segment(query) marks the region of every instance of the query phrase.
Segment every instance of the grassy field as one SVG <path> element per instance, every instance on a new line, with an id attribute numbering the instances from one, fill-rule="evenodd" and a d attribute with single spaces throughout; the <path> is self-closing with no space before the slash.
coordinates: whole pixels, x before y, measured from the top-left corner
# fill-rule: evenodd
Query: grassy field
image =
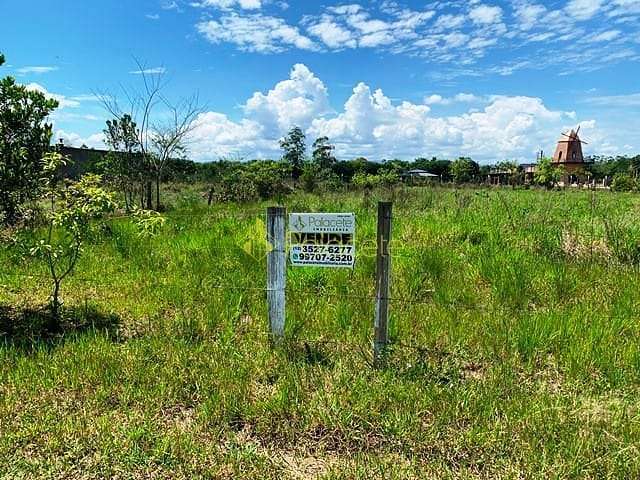
<path id="1" fill-rule="evenodd" d="M 195 193 L 177 193 L 164 228 L 153 238 L 142 238 L 129 218 L 114 218 L 88 245 L 75 273 L 62 288 L 67 317 L 64 334 L 50 335 L 36 326 L 49 293 L 44 265 L 20 261 L 20 244 L 2 248 L 0 264 L 0 478 L 638 478 L 640 474 L 640 271 L 640 196 L 599 192 L 424 189 L 417 188 L 363 198 L 361 194 L 296 195 L 284 201 L 289 211 L 355 211 L 357 218 L 358 261 L 355 270 L 288 269 L 287 341 L 279 349 L 270 347 L 265 308 L 264 204 L 206 206 Z M 374 300 L 376 199 L 394 196 L 391 332 L 393 342 L 386 369 L 378 372 L 370 367 Z"/>

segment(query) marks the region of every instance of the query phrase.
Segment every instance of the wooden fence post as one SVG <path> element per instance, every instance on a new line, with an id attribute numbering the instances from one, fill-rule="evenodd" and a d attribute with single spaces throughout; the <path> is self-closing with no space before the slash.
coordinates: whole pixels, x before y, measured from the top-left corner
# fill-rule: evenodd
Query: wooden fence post
<path id="1" fill-rule="evenodd" d="M 272 339 L 277 343 L 283 338 L 285 325 L 285 299 L 286 277 L 286 224 L 285 219 L 287 210 L 283 207 L 268 207 L 267 212 L 267 237 L 268 247 L 267 262 L 267 292 L 268 314 Z"/>
<path id="2" fill-rule="evenodd" d="M 392 210 L 392 202 L 378 202 L 377 237 L 377 257 L 376 280 L 376 304 L 374 330 L 374 366 L 377 368 L 383 367 L 384 363 L 385 350 L 388 343 L 388 321 L 390 280 L 391 260 L 389 246 L 391 238 Z"/>

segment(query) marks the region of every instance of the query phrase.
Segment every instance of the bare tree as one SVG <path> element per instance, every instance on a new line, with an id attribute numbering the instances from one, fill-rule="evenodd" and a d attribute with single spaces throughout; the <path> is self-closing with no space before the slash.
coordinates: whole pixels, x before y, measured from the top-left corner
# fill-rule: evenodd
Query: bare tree
<path id="1" fill-rule="evenodd" d="M 160 184 L 164 169 L 172 156 L 186 152 L 189 133 L 196 127 L 196 118 L 204 111 L 197 94 L 176 103 L 169 101 L 163 92 L 167 85 L 164 69 L 148 69 L 145 64 L 136 59 L 137 71 L 141 78 L 141 88 L 131 89 L 121 85 L 122 96 L 127 108 L 123 108 L 117 96 L 103 93 L 97 95 L 107 112 L 117 120 L 127 113 L 137 125 L 138 147 L 140 152 L 144 173 L 144 188 L 146 208 L 153 209 L 152 183 L 156 183 L 156 209 L 161 209 L 160 192 Z M 171 120 L 165 121 L 165 117 Z"/>
<path id="2" fill-rule="evenodd" d="M 156 206 L 160 209 L 160 185 L 165 168 L 170 159 L 178 155 L 182 156 L 186 152 L 189 134 L 197 127 L 196 120 L 203 110 L 200 105 L 198 96 L 194 95 L 174 106 L 163 98 L 164 107 L 171 113 L 171 120 L 154 124 L 150 138 L 152 153 L 150 157 L 156 184 Z"/>

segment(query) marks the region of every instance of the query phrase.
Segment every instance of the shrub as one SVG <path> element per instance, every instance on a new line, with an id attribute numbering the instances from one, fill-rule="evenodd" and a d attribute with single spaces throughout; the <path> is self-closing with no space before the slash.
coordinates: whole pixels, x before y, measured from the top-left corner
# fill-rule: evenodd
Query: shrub
<path id="1" fill-rule="evenodd" d="M 479 174 L 479 166 L 476 162 L 469 158 L 461 157 L 451 163 L 450 170 L 454 181 L 458 184 L 470 182 Z"/>
<path id="2" fill-rule="evenodd" d="M 611 186 L 612 191 L 623 192 L 634 191 L 638 189 L 638 183 L 636 179 L 625 173 L 617 173 L 614 177 Z"/>
<path id="3" fill-rule="evenodd" d="M 388 188 L 396 185 L 399 181 L 399 176 L 394 172 L 388 171 L 373 175 L 374 174 L 359 173 L 355 174 L 352 181 L 355 186 L 368 190 L 378 187 L 384 187 Z"/>
<path id="4" fill-rule="evenodd" d="M 58 107 L 58 102 L 39 92 L 18 83 L 13 77 L 0 78 L 0 222 L 7 224 L 15 224 L 22 217 L 24 204 L 39 197 L 42 187 L 41 179 L 46 170 L 46 163 L 43 159 L 48 150 L 52 133 L 52 125 L 46 122 L 48 116 Z M 0 57 L 1 66 L 5 57 Z"/>
<path id="5" fill-rule="evenodd" d="M 60 298 L 60 289 L 62 281 L 72 273 L 81 254 L 84 241 L 96 225 L 91 221 L 102 218 L 105 213 L 113 210 L 115 206 L 113 195 L 102 188 L 101 184 L 102 178 L 96 175 L 86 175 L 80 181 L 69 183 L 65 188 L 57 189 L 51 188 L 50 193 L 51 206 L 47 213 L 47 225 L 45 237 L 40 239 L 30 250 L 30 254 L 45 261 L 53 283 L 51 302 L 52 319 L 57 325 L 61 303 Z"/>
<path id="6" fill-rule="evenodd" d="M 306 163 L 300 178 L 303 190 L 309 193 L 321 190 L 337 190 L 341 185 L 340 179 L 330 168 L 322 168 L 318 163 Z"/>
<path id="7" fill-rule="evenodd" d="M 564 172 L 563 168 L 554 165 L 551 159 L 547 158 L 541 158 L 537 165 L 534 179 L 536 183 L 549 189 L 553 188 L 561 179 Z"/>
<path id="8" fill-rule="evenodd" d="M 244 203 L 261 199 L 279 198 L 284 195 L 291 193 L 292 189 L 286 180 L 290 175 L 290 166 L 281 162 L 257 161 L 225 174 L 221 182 L 214 186 L 212 192 L 212 198 L 219 202 L 237 202 Z"/>

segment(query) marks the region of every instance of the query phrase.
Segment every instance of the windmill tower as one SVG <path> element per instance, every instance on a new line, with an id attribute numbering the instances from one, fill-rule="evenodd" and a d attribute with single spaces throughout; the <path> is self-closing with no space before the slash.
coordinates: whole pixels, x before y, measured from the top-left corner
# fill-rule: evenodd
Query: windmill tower
<path id="1" fill-rule="evenodd" d="M 552 161 L 555 165 L 563 167 L 565 174 L 562 181 L 566 184 L 576 183 L 582 181 L 585 176 L 584 166 L 586 165 L 581 144 L 587 144 L 587 142 L 582 141 L 579 136 L 580 126 L 575 130 L 571 129 L 570 133 L 563 133 L 559 141 Z"/>
<path id="2" fill-rule="evenodd" d="M 556 150 L 552 162 L 560 164 L 584 163 L 584 158 L 582 148 L 582 144 L 588 144 L 579 138 L 580 125 L 577 130 L 573 130 L 568 134 L 562 132 L 562 136 L 558 142 Z"/>

